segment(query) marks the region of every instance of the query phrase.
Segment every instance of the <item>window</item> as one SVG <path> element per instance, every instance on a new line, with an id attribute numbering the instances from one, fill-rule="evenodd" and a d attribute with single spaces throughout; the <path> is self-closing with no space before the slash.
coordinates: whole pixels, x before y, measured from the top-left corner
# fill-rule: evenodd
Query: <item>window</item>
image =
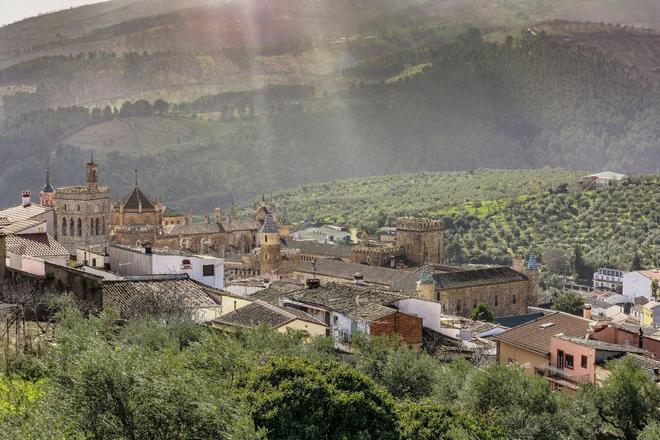
<path id="1" fill-rule="evenodd" d="M 203 276 L 214 276 L 215 274 L 215 269 L 214 265 L 210 264 L 212 265 L 203 265 L 202 270 L 203 268 Z"/>
<path id="2" fill-rule="evenodd" d="M 498 296 L 496 295 L 494 299 L 494 304 L 496 307 L 499 306 Z"/>
<path id="3" fill-rule="evenodd" d="M 97 261 L 94 257 L 92 260 L 92 266 L 95 267 L 97 266 Z"/>
<path id="4" fill-rule="evenodd" d="M 516 304 L 517 302 L 517 300 L 516 295 L 512 295 L 512 304 Z"/>
<path id="5" fill-rule="evenodd" d="M 461 310 L 462 312 L 462 306 L 461 301 L 459 298 L 456 303 L 456 310 L 460 312 Z"/>
<path id="6" fill-rule="evenodd" d="M 573 355 L 570 355 L 566 354 L 565 357 L 565 367 L 568 369 L 573 369 L 574 367 L 574 359 Z"/>
<path id="7" fill-rule="evenodd" d="M 264 237 L 264 242 L 267 242 L 268 241 L 268 237 L 266 234 Z"/>
<path id="8" fill-rule="evenodd" d="M 587 369 L 588 360 L 587 356 L 583 355 L 581 355 L 581 368 Z"/>

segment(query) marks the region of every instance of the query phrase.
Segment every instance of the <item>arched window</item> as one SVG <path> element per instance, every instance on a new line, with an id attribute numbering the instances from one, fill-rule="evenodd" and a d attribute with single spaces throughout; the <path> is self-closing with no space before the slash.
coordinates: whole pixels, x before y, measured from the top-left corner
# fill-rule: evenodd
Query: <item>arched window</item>
<path id="1" fill-rule="evenodd" d="M 66 236 L 67 234 L 67 226 L 68 228 L 67 219 L 65 218 L 62 219 L 61 228 L 61 232 L 63 236 Z"/>
<path id="2" fill-rule="evenodd" d="M 82 220 L 79 218 L 77 222 L 77 235 L 78 237 L 82 237 Z"/>
<path id="3" fill-rule="evenodd" d="M 94 223 L 94 219 L 92 218 L 90 218 L 90 236 L 97 235 L 95 234 Z"/>
<path id="4" fill-rule="evenodd" d="M 102 234 L 105 234 L 106 232 L 106 226 L 105 217 L 102 217 Z"/>
<path id="5" fill-rule="evenodd" d="M 95 220 L 95 231 L 96 235 L 100 235 L 101 233 L 99 227 L 99 220 L 97 217 Z"/>
<path id="6" fill-rule="evenodd" d="M 80 211 L 81 209 L 80 205 L 77 205 L 77 211 Z"/>
<path id="7" fill-rule="evenodd" d="M 75 236 L 75 223 L 73 218 L 72 217 L 69 221 L 69 227 L 68 234 L 71 236 Z"/>
<path id="8" fill-rule="evenodd" d="M 264 241 L 267 242 L 268 241 L 268 237 L 266 234 L 264 237 Z"/>

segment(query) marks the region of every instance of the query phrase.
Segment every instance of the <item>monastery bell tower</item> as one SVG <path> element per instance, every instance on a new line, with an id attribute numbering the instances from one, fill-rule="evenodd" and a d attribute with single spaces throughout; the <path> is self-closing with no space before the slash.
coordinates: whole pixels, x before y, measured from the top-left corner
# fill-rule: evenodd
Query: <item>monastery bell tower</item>
<path id="1" fill-rule="evenodd" d="M 258 238 L 260 245 L 259 259 L 260 265 L 260 269 L 262 276 L 273 271 L 278 268 L 281 260 L 280 253 L 281 246 L 280 241 L 279 227 L 273 218 L 272 214 L 268 213 L 266 217 L 263 225 L 258 234 Z"/>
<path id="2" fill-rule="evenodd" d="M 98 166 L 94 161 L 93 152 L 91 156 L 90 162 L 86 164 L 86 181 L 87 187 L 91 190 L 95 190 L 98 185 Z"/>

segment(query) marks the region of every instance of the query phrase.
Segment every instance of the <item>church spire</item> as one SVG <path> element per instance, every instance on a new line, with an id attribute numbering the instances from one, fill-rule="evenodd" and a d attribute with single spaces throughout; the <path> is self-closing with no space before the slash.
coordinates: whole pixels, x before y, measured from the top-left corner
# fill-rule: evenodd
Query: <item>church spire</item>
<path id="1" fill-rule="evenodd" d="M 134 172 L 135 174 L 135 187 L 138 187 L 138 168 L 135 168 Z"/>

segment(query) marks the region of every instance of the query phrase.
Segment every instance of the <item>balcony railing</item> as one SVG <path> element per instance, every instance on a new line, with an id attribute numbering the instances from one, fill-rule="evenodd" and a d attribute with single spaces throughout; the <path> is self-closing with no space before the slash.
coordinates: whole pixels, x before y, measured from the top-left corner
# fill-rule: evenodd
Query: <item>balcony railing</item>
<path id="1" fill-rule="evenodd" d="M 559 368 L 555 365 L 544 365 L 538 369 L 543 372 L 546 377 L 551 378 L 556 378 L 561 379 L 574 384 L 582 384 L 591 382 L 591 374 L 575 374 L 568 370 L 563 368 Z"/>

